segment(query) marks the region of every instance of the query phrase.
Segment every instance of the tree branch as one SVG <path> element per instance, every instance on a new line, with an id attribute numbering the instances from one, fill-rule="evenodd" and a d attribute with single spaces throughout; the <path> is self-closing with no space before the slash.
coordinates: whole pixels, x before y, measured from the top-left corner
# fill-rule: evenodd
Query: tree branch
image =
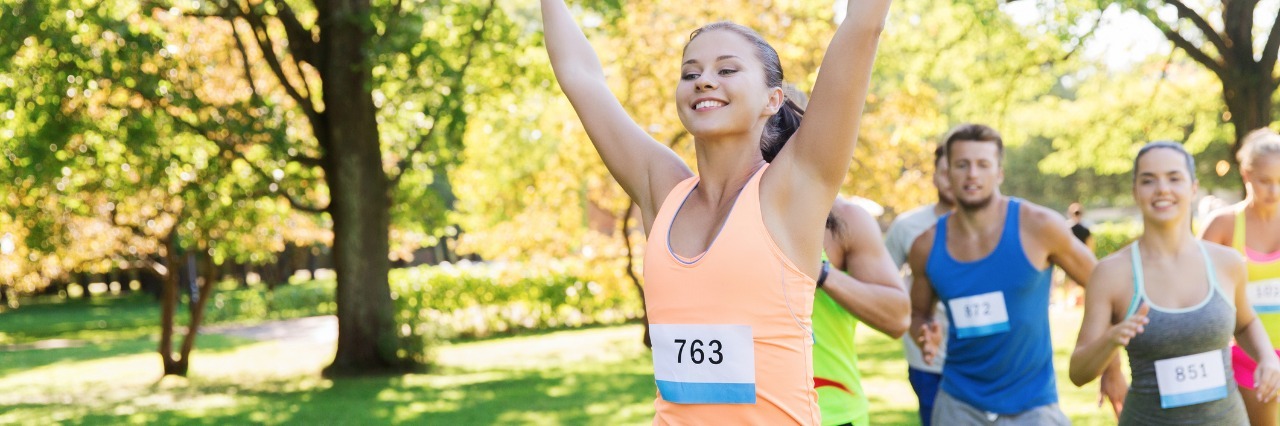
<path id="1" fill-rule="evenodd" d="M 1098 16 L 1091 28 L 1087 33 L 1078 38 L 1078 42 L 1066 53 L 1058 61 L 1064 61 L 1068 60 L 1078 52 L 1083 47 L 1087 40 L 1093 36 L 1100 27 L 1103 20 L 1104 14 L 1099 12 Z"/>
<path id="2" fill-rule="evenodd" d="M 1146 7 L 1138 7 L 1136 10 L 1161 31 L 1166 37 L 1171 42 L 1177 47 L 1182 49 L 1194 60 L 1200 63 L 1213 72 L 1221 79 L 1227 79 L 1225 65 L 1215 60 L 1202 50 L 1189 41 L 1165 22 L 1159 18 L 1156 12 Z M 1227 51 L 1223 50 L 1218 53 L 1225 55 Z"/>
<path id="3" fill-rule="evenodd" d="M 225 153 L 242 160 L 259 176 L 268 182 L 275 182 L 274 177 L 248 158 L 241 152 L 235 148 L 236 144 L 229 144 L 213 135 L 211 131 L 195 124 L 182 119 L 173 114 L 169 114 L 174 121 L 213 143 L 218 147 L 220 155 Z M 327 211 L 327 206 L 322 207 L 310 204 L 298 199 L 281 186 L 280 190 L 276 193 L 260 190 L 249 195 L 252 196 L 283 196 L 294 209 L 315 213 L 321 213 Z M 292 157 L 304 161 L 311 157 Z M 319 164 L 319 159 L 314 161 Z"/>
<path id="4" fill-rule="evenodd" d="M 238 27 L 237 23 L 233 17 L 228 17 L 227 20 L 231 26 L 233 31 L 233 36 L 242 61 L 244 74 L 251 89 L 251 97 L 254 103 L 259 105 L 263 103 L 252 74 L 247 48 L 241 39 L 238 31 Z"/>
<path id="5" fill-rule="evenodd" d="M 1280 48 L 1280 14 L 1277 14 L 1275 21 L 1272 25 L 1268 38 L 1264 47 L 1261 59 L 1260 64 L 1272 80 L 1272 85 L 1278 84 L 1274 76 L 1274 70 Z"/>
<path id="6" fill-rule="evenodd" d="M 1204 34 L 1205 38 L 1218 50 L 1219 54 L 1225 56 L 1229 49 L 1226 42 L 1218 32 L 1214 30 L 1206 20 L 1180 0 L 1165 0 L 1166 3 L 1174 6 L 1177 10 L 1179 18 L 1184 18 L 1189 20 Z"/>
<path id="7" fill-rule="evenodd" d="M 314 124 L 318 118 L 318 114 L 310 98 L 309 88 L 305 96 L 291 83 L 285 72 L 274 47 L 274 43 L 261 16 L 253 12 L 237 8 L 232 10 L 239 16 L 244 18 L 253 31 L 254 36 L 265 60 L 287 93 L 299 106 Z"/>
<path id="8" fill-rule="evenodd" d="M 284 26 L 290 54 L 297 73 L 302 82 L 302 89 L 308 99 L 313 98 L 309 80 L 302 66 L 303 61 L 316 68 L 323 60 L 322 53 L 313 37 L 313 31 L 304 27 L 287 3 L 277 0 L 271 0 L 279 12 L 275 16 Z"/>
<path id="9" fill-rule="evenodd" d="M 322 207 L 309 204 L 296 198 L 281 186 L 277 192 L 259 190 L 250 194 L 251 197 L 266 196 L 274 196 L 279 195 L 284 197 L 294 209 L 314 213 L 322 213 L 327 211 L 327 206 Z M 242 153 L 237 150 L 227 148 L 220 143 L 213 141 L 218 145 L 220 150 L 227 152 L 233 156 L 240 159 L 250 166 L 251 169 L 262 178 L 273 183 L 275 179 L 263 169 L 249 159 Z"/>
<path id="10" fill-rule="evenodd" d="M 304 166 L 315 168 L 322 167 L 322 160 L 318 158 L 302 155 L 289 156 L 288 161 L 300 164 Z"/>
<path id="11" fill-rule="evenodd" d="M 313 37 L 314 32 L 304 27 L 286 1 L 270 0 L 279 12 L 275 16 L 281 22 L 285 29 L 291 55 L 297 60 L 316 66 L 320 60 L 320 53 L 317 49 L 317 44 Z"/>
<path id="12" fill-rule="evenodd" d="M 496 7 L 495 0 L 490 0 L 487 8 L 482 15 L 479 21 L 482 24 L 478 27 L 473 26 L 470 39 L 465 49 L 464 60 L 456 72 L 457 77 L 451 84 L 450 93 L 460 97 L 466 92 L 461 90 L 465 80 L 466 74 L 474 58 L 474 49 L 488 27 L 488 19 Z M 396 175 L 390 178 L 390 187 L 395 189 L 412 162 L 413 155 L 421 151 L 430 140 L 435 130 L 442 125 L 433 125 L 424 136 L 419 139 L 418 143 L 401 158 L 397 165 Z M 437 111 L 449 111 L 452 109 L 440 107 Z M 447 104 L 454 102 L 447 97 L 443 102 Z M 440 122 L 437 118 L 436 123 Z"/>

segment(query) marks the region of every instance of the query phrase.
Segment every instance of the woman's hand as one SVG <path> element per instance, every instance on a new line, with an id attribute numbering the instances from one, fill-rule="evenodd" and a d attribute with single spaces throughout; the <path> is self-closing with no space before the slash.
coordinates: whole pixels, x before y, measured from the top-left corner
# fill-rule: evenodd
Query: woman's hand
<path id="1" fill-rule="evenodd" d="M 1150 322 L 1147 316 L 1149 312 L 1149 306 L 1144 302 L 1135 314 L 1108 329 L 1106 335 L 1108 340 L 1112 343 L 1118 346 L 1127 346 L 1131 339 L 1144 332 L 1144 326 Z"/>
<path id="2" fill-rule="evenodd" d="M 1260 402 L 1267 403 L 1275 400 L 1277 392 L 1280 388 L 1280 361 L 1274 356 L 1259 364 L 1255 372 L 1256 394 Z"/>

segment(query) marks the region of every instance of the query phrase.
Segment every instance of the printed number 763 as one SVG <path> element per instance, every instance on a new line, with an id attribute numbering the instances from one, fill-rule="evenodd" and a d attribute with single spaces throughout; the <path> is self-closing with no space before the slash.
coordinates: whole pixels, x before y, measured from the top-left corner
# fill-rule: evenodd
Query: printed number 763
<path id="1" fill-rule="evenodd" d="M 705 343 L 701 339 L 696 339 L 689 343 L 686 339 L 675 339 L 674 342 L 681 345 L 677 353 L 677 363 L 683 363 L 686 346 L 688 347 L 688 359 L 695 364 L 701 364 L 708 361 L 712 364 L 719 364 L 723 362 L 722 343 L 718 340 L 710 340 Z M 709 349 L 710 356 L 708 356 L 708 349 Z"/>

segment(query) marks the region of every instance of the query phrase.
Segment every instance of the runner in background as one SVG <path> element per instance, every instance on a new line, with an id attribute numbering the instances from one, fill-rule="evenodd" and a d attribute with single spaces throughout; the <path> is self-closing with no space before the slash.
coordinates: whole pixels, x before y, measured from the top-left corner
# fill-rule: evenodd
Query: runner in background
<path id="1" fill-rule="evenodd" d="M 885 245 L 897 268 L 901 271 L 908 293 L 912 282 L 912 270 L 903 267 L 907 262 L 908 252 L 914 240 L 927 230 L 933 227 L 940 216 L 954 209 L 954 199 L 947 176 L 948 168 L 945 155 L 945 145 L 939 144 L 934 151 L 934 163 L 935 167 L 932 179 L 937 195 L 937 203 L 916 208 L 898 216 L 890 226 L 886 234 Z M 930 426 L 934 400 L 939 386 L 946 353 L 946 343 L 944 339 L 939 342 L 939 347 L 931 364 L 924 361 L 920 348 L 909 336 L 904 336 L 902 340 L 908 365 L 908 379 L 918 399 L 920 421 L 923 426 Z M 935 309 L 935 322 L 941 335 L 945 335 L 948 330 L 947 316 L 944 305 L 937 303 Z"/>
<path id="2" fill-rule="evenodd" d="M 907 294 L 901 285 L 889 254 L 880 242 L 880 229 L 872 214 L 849 200 L 838 197 L 827 219 L 824 241 L 823 271 L 819 275 L 813 308 L 814 346 L 814 387 L 818 393 L 823 425 L 870 425 L 869 400 L 862 387 L 855 343 L 855 331 L 860 321 L 893 338 L 901 338 L 908 328 L 910 308 Z M 803 109 L 807 103 L 807 96 L 793 85 L 788 84 L 783 87 L 787 96 Z M 772 147 L 762 145 L 762 155 L 767 158 L 777 156 Z"/>
<path id="3" fill-rule="evenodd" d="M 1021 425 L 1065 425 L 1071 423 L 1059 408 L 1048 317 L 1051 265 L 1058 265 L 1079 282 L 1086 282 L 1096 260 L 1086 247 L 1072 236 L 1062 216 L 1052 210 L 1001 194 L 1003 142 L 999 133 L 986 125 L 967 124 L 954 127 L 944 140 L 949 167 L 948 175 L 958 208 L 944 215 L 914 242 L 907 258 L 913 271 L 911 334 L 921 344 L 924 360 L 929 363 L 937 353 L 941 334 L 934 322 L 934 305 L 940 300 L 947 305 L 951 326 L 948 334 L 947 362 L 931 420 L 941 425 L 998 424 Z"/>
<path id="4" fill-rule="evenodd" d="M 1214 212 L 1208 220 L 1201 237 L 1205 240 L 1232 247 L 1246 258 L 1248 282 L 1246 287 L 1250 302 L 1266 329 L 1273 347 L 1280 347 L 1280 135 L 1266 128 L 1253 131 L 1247 135 L 1237 157 L 1246 192 L 1246 200 Z M 1255 397 L 1255 385 L 1253 379 L 1256 362 L 1237 345 L 1232 345 L 1234 376 L 1244 398 L 1251 425 L 1277 425 L 1280 405 L 1274 400 L 1264 404 Z"/>

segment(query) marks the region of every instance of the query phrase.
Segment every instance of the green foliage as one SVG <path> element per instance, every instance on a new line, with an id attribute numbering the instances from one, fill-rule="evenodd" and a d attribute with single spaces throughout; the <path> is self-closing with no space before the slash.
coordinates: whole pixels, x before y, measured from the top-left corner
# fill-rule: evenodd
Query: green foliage
<path id="1" fill-rule="evenodd" d="M 272 291 L 263 286 L 259 286 L 231 291 L 219 291 L 214 293 L 206 309 L 206 320 L 212 323 L 225 322 L 253 322 L 271 319 L 282 319 L 334 314 L 336 310 L 334 299 L 335 280 L 317 280 L 300 284 L 276 286 Z"/>
<path id="2" fill-rule="evenodd" d="M 1103 258 L 1131 243 L 1137 239 L 1142 233 L 1142 222 L 1130 220 L 1129 221 L 1109 222 L 1099 224 L 1090 228 L 1095 244 L 1095 253 L 1099 259 Z"/>
<path id="3" fill-rule="evenodd" d="M 502 263 L 480 264 L 462 262 L 457 265 L 446 264 L 393 271 L 391 277 L 392 289 L 402 336 L 478 337 L 524 329 L 616 323 L 639 317 L 640 311 L 637 294 L 616 281 L 592 279 L 592 273 L 584 263 L 557 262 L 547 263 Z"/>

